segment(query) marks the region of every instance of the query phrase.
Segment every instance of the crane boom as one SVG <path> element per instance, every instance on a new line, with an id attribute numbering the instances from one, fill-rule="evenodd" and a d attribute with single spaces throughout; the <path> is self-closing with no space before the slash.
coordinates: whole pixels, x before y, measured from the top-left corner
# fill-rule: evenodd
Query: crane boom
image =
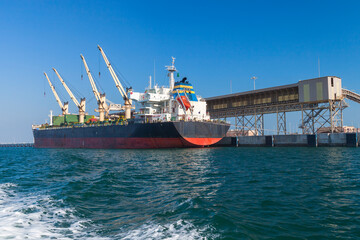
<path id="1" fill-rule="evenodd" d="M 70 96 L 70 97 L 78 108 L 80 108 L 80 104 L 79 103 L 71 91 L 68 87 L 67 85 L 62 78 L 55 68 L 52 68 L 53 70 L 56 74 L 64 87 Z"/>
<path id="2" fill-rule="evenodd" d="M 116 74 L 111 65 L 111 64 L 107 58 L 104 52 L 100 46 L 98 44 L 98 48 L 100 51 L 108 68 L 113 79 L 117 88 L 124 99 L 124 100 L 128 98 L 126 93 Z"/>
<path id="3" fill-rule="evenodd" d="M 106 102 L 106 100 L 105 93 L 101 94 L 99 92 L 97 89 L 96 85 L 88 67 L 85 59 L 82 54 L 80 55 L 83 62 L 89 79 L 93 90 L 93 92 L 97 100 L 98 105 L 99 117 L 101 122 L 104 121 L 105 113 L 107 117 L 107 115 L 109 107 L 108 106 Z"/>
<path id="4" fill-rule="evenodd" d="M 44 74 L 46 77 L 50 86 L 50 87 L 52 90 L 57 102 L 59 105 L 61 109 L 63 109 L 63 105 L 56 91 L 55 90 L 55 89 L 50 80 L 45 72 L 44 73 Z"/>
<path id="5" fill-rule="evenodd" d="M 44 75 L 45 75 L 52 90 L 57 102 L 58 102 L 59 105 L 62 111 L 62 113 L 63 115 L 68 114 L 68 102 L 64 102 L 64 103 L 63 105 L 56 91 L 55 90 L 55 89 L 50 80 L 45 72 L 44 71 Z"/>
<path id="6" fill-rule="evenodd" d="M 56 74 L 64 87 L 68 93 L 70 97 L 78 108 L 79 110 L 79 121 L 80 123 L 84 123 L 85 114 L 85 110 L 86 100 L 85 98 L 81 98 L 80 100 L 80 104 L 78 101 L 75 97 L 72 92 L 62 78 L 55 68 L 53 68 L 53 70 Z"/>
<path id="7" fill-rule="evenodd" d="M 80 55 L 86 70 L 86 72 L 90 81 L 91 86 L 94 94 L 98 102 L 99 100 L 100 102 L 100 95 L 99 91 L 98 91 L 94 81 L 87 64 L 85 59 L 82 54 Z"/>
<path id="8" fill-rule="evenodd" d="M 104 52 L 100 46 L 98 44 L 98 49 L 99 49 L 109 70 L 112 77 L 114 81 L 116 86 L 124 100 L 125 118 L 125 119 L 129 119 L 131 118 L 132 100 L 128 98 L 127 93 L 124 89 L 117 76 L 111 64 L 107 58 Z"/>

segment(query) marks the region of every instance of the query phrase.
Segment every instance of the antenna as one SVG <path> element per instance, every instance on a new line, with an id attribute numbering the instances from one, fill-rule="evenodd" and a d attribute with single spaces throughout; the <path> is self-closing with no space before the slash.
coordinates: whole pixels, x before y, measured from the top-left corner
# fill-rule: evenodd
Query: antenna
<path id="1" fill-rule="evenodd" d="M 255 80 L 258 78 L 254 76 L 250 78 L 253 80 L 254 80 L 254 91 L 255 89 Z"/>
<path id="2" fill-rule="evenodd" d="M 320 58 L 318 56 L 318 74 L 320 78 Z"/>
<path id="3" fill-rule="evenodd" d="M 232 80 L 230 80 L 230 93 L 232 93 Z"/>

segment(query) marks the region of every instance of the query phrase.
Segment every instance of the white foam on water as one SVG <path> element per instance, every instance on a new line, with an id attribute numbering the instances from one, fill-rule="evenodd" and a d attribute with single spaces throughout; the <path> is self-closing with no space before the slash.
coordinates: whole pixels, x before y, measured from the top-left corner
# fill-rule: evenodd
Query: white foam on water
<path id="1" fill-rule="evenodd" d="M 196 228 L 191 222 L 183 220 L 179 220 L 176 222 L 163 225 L 158 224 L 150 223 L 145 224 L 136 229 L 130 231 L 119 235 L 120 238 L 126 240 L 148 240 L 152 239 L 171 240 L 182 240 L 184 239 L 189 240 L 208 239 L 208 235 L 209 227 L 204 227 L 206 228 L 200 229 Z M 216 238 L 216 235 L 212 234 L 211 237 L 209 236 L 211 239 Z"/>
<path id="2" fill-rule="evenodd" d="M 94 230 L 98 227 L 89 220 L 76 216 L 74 210 L 65 206 L 61 200 L 55 200 L 48 196 L 39 194 L 22 194 L 17 192 L 17 185 L 10 183 L 0 184 L 0 239 L 13 239 L 17 240 L 32 239 L 59 239 L 63 240 L 74 239 L 98 240 L 107 239 L 111 239 L 97 235 Z M 201 229 L 194 226 L 191 222 L 183 220 L 179 220 L 172 223 L 164 224 L 154 223 L 150 222 L 142 225 L 136 229 L 128 230 L 112 238 L 116 239 L 137 240 L 161 239 L 164 240 L 179 240 L 185 239 L 189 240 L 196 239 L 212 239 L 218 236 L 211 233 L 211 227 L 205 227 Z"/>
<path id="3" fill-rule="evenodd" d="M 90 220 L 81 219 L 75 215 L 73 209 L 65 207 L 61 201 L 52 199 L 48 196 L 40 195 L 22 195 L 16 192 L 17 185 L 10 183 L 6 183 L 4 184 L 0 184 L 0 239 L 65 239 L 107 239 L 96 235 L 96 233 L 87 232 L 89 228 L 93 225 Z"/>

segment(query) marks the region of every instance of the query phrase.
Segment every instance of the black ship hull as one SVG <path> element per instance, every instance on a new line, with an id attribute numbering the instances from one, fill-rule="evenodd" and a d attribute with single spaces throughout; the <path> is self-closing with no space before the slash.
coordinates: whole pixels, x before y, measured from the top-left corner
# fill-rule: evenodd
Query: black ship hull
<path id="1" fill-rule="evenodd" d="M 130 123 L 126 125 L 117 125 L 85 126 L 87 125 L 67 127 L 38 129 L 33 129 L 34 139 L 34 147 L 39 148 L 78 148 L 117 149 L 126 148 L 130 149 L 151 148 L 169 148 L 192 147 L 202 147 L 214 144 L 222 139 L 227 132 L 230 126 L 225 124 L 210 122 L 187 122 L 182 121 L 178 122 L 141 123 Z"/>

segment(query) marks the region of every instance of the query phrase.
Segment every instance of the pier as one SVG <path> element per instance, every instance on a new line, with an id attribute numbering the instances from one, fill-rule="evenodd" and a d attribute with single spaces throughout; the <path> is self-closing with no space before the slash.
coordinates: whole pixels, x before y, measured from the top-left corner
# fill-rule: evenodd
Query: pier
<path id="1" fill-rule="evenodd" d="M 311 146 L 315 147 L 320 146 L 350 146 L 357 147 L 359 144 L 359 139 L 358 128 L 355 132 L 351 132 L 343 126 L 343 110 L 349 106 L 345 99 L 351 100 L 356 103 L 360 103 L 360 95 L 352 91 L 342 88 L 341 78 L 333 76 L 327 76 L 318 78 L 303 80 L 293 84 L 225 95 L 206 98 L 207 106 L 211 119 L 226 120 L 234 118 L 235 128 L 231 131 L 231 135 L 224 138 L 215 146 Z M 294 134 L 289 132 L 287 128 L 287 120 L 286 115 L 290 112 L 301 112 L 298 126 L 301 130 L 301 134 Z M 264 114 L 276 114 L 276 129 L 274 134 L 266 135 L 264 127 Z"/>
<path id="2" fill-rule="evenodd" d="M 250 132 L 257 136 L 264 136 L 264 114 L 276 114 L 276 135 L 288 135 L 286 115 L 290 112 L 301 112 L 301 119 L 299 119 L 299 127 L 304 135 L 309 134 L 316 135 L 321 129 L 328 129 L 328 133 L 334 133 L 343 132 L 343 110 L 349 106 L 345 98 L 360 104 L 360 95 L 347 89 L 343 89 L 341 83 L 341 78 L 333 76 L 327 76 L 318 78 L 303 80 L 293 84 L 237 93 L 206 98 L 207 105 L 207 109 L 212 119 L 224 119 L 235 118 L 235 129 L 237 132 L 237 136 L 243 136 Z"/>

